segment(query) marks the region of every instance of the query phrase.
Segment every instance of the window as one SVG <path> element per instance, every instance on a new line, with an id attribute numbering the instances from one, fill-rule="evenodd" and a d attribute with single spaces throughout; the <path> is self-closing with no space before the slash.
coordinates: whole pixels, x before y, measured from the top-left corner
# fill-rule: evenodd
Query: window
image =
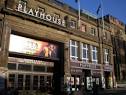
<path id="1" fill-rule="evenodd" d="M 82 55 L 82 61 L 85 63 L 89 62 L 88 61 L 88 52 L 89 54 L 88 45 L 83 43 L 81 45 L 82 53 L 81 51 Z"/>
<path id="2" fill-rule="evenodd" d="M 91 35 L 95 36 L 96 34 L 96 29 L 95 28 L 91 28 Z"/>
<path id="3" fill-rule="evenodd" d="M 44 83 L 45 85 L 44 76 L 40 76 L 40 88 L 42 91 L 43 93 L 45 86 Z"/>
<path id="4" fill-rule="evenodd" d="M 78 55 L 78 48 L 77 41 L 70 40 L 70 58 L 74 60 L 77 60 L 78 58 L 77 53 Z"/>
<path id="5" fill-rule="evenodd" d="M 39 83 L 38 85 L 39 78 L 36 74 L 34 77 L 33 75 L 33 90 L 38 90 L 38 87 Z"/>
<path id="6" fill-rule="evenodd" d="M 18 66 L 18 70 L 29 71 L 31 71 L 31 65 L 23 64 L 19 64 Z"/>
<path id="7" fill-rule="evenodd" d="M 109 62 L 109 49 L 104 49 L 104 63 L 108 64 Z"/>
<path id="8" fill-rule="evenodd" d="M 53 67 L 47 67 L 47 72 L 53 73 Z"/>
<path id="9" fill-rule="evenodd" d="M 97 64 L 98 62 L 98 60 L 97 55 L 98 57 L 97 52 L 97 47 L 93 46 L 91 46 L 91 51 L 92 63 L 93 63 Z"/>
<path id="10" fill-rule="evenodd" d="M 8 69 L 12 70 L 16 70 L 16 64 L 12 63 L 8 63 Z"/>
<path id="11" fill-rule="evenodd" d="M 103 39 L 106 40 L 107 38 L 107 32 L 104 32 L 103 35 Z"/>
<path id="12" fill-rule="evenodd" d="M 10 84 L 12 89 L 13 88 L 15 87 L 15 76 L 16 78 L 15 74 L 9 74 L 9 86 Z"/>
<path id="13" fill-rule="evenodd" d="M 43 66 L 34 66 L 33 71 L 40 72 L 45 72 L 45 67 Z"/>
<path id="14" fill-rule="evenodd" d="M 21 90 L 23 89 L 23 82 L 24 76 L 21 74 L 19 74 L 18 77 L 18 89 Z"/>
<path id="15" fill-rule="evenodd" d="M 25 90 L 30 90 L 31 84 L 30 85 L 31 81 L 31 76 L 30 75 L 26 75 L 25 78 Z"/>
<path id="16" fill-rule="evenodd" d="M 87 28 L 87 26 L 83 24 L 81 26 L 81 30 L 82 32 L 86 32 Z"/>
<path id="17" fill-rule="evenodd" d="M 76 21 L 72 20 L 70 22 L 70 28 L 74 28 L 75 30 L 76 26 Z"/>

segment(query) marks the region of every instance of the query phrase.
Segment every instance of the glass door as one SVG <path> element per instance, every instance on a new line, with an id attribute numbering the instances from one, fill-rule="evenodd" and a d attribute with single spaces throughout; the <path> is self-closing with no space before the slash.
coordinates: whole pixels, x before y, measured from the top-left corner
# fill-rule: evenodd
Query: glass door
<path id="1" fill-rule="evenodd" d="M 13 74 L 9 74 L 9 82 L 8 87 L 15 88 L 15 76 L 17 75 Z"/>
<path id="2" fill-rule="evenodd" d="M 38 90 L 38 88 L 39 76 L 35 75 L 33 77 L 33 90 Z"/>
<path id="3" fill-rule="evenodd" d="M 24 75 L 23 74 L 19 74 L 18 77 L 18 88 L 19 90 L 23 90 L 24 77 Z"/>
<path id="4" fill-rule="evenodd" d="M 47 88 L 48 93 L 52 93 L 52 89 L 53 91 L 52 86 L 52 76 L 47 76 L 46 82 Z"/>
<path id="5" fill-rule="evenodd" d="M 31 76 L 29 75 L 25 75 L 25 90 L 30 90 L 31 84 Z"/>
<path id="6" fill-rule="evenodd" d="M 45 87 L 45 80 L 44 76 L 40 76 L 40 90 L 43 92 L 45 92 L 46 88 Z"/>

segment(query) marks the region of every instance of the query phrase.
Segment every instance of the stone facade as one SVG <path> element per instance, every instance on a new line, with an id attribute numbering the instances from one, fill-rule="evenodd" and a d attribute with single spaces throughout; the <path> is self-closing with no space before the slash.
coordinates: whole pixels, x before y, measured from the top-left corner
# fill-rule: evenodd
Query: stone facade
<path id="1" fill-rule="evenodd" d="M 66 82 L 73 82 L 75 83 L 71 84 L 74 89 L 72 90 L 78 90 L 80 85 L 85 84 L 86 87 L 87 85 L 87 77 L 92 79 L 89 84 L 92 85 L 91 81 L 95 81 L 98 80 L 98 82 L 99 86 L 104 88 L 106 85 L 106 88 L 111 88 L 115 86 L 114 60 L 113 57 L 113 46 L 112 42 L 111 35 L 115 35 L 115 28 L 111 28 L 110 25 L 114 26 L 114 25 L 106 20 L 107 19 L 105 16 L 105 26 L 103 30 L 103 24 L 101 19 L 97 19 L 84 13 L 81 14 L 81 27 L 78 27 L 78 15 L 77 10 L 74 9 L 69 6 L 58 1 L 52 0 L 17 0 L 6 0 L 2 0 L 0 3 L 0 39 L 0 51 L 0 69 L 3 73 L 4 77 L 8 82 L 9 80 L 9 76 L 10 72 L 12 72 L 8 67 L 8 59 L 10 56 L 15 57 L 17 56 L 23 58 L 30 58 L 25 55 L 20 55 L 17 51 L 16 55 L 10 52 L 9 49 L 10 35 L 13 34 L 33 39 L 40 40 L 57 44 L 62 49 L 59 49 L 61 55 L 59 61 L 51 60 L 47 58 L 43 58 L 42 60 L 50 61 L 54 61 L 55 65 L 57 62 L 58 64 L 62 63 L 64 65 L 57 65 L 60 66 L 61 70 L 57 69 L 61 73 L 56 74 L 59 78 L 60 79 L 59 84 L 60 89 L 55 93 L 59 93 L 63 91 L 63 87 L 65 87 L 61 85 L 68 83 Z M 85 64 L 82 59 L 82 52 L 83 52 L 81 48 L 82 43 L 84 43 L 89 46 L 88 47 L 89 53 L 88 58 L 88 60 Z M 70 42 L 74 41 L 77 42 L 77 60 L 73 60 L 71 57 L 72 55 L 71 51 L 72 47 L 70 43 Z M 97 49 L 97 64 L 93 63 L 92 59 L 93 57 L 92 50 L 93 52 L 92 47 L 96 47 Z M 109 59 L 106 59 L 108 63 L 109 64 L 105 63 L 105 54 L 104 56 L 105 50 L 109 51 L 107 55 Z M 76 79 L 80 81 L 76 84 Z M 30 56 L 31 60 L 35 58 Z M 86 75 L 87 72 L 90 73 Z M 17 70 L 13 71 L 17 72 Z M 54 84 L 56 83 L 58 82 L 54 82 Z M 36 56 L 35 59 L 37 59 Z M 59 45 L 62 44 L 61 46 Z M 59 74 L 64 74 L 62 75 Z"/>

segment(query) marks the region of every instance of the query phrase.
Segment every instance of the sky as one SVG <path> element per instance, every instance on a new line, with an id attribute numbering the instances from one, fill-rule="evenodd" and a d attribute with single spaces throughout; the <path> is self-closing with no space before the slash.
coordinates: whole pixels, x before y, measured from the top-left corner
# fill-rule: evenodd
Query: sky
<path id="1" fill-rule="evenodd" d="M 113 16 L 121 21 L 125 24 L 126 24 L 126 0 L 102 0 L 103 15 L 105 15 L 109 14 Z M 99 17 L 103 16 L 102 15 L 102 13 L 100 9 L 98 16 L 97 13 L 96 14 L 98 7 L 99 6 L 101 1 L 99 0 L 80 0 L 80 6 L 83 11 L 83 9 Z M 58 0 L 61 1 L 71 6 L 76 9 L 78 8 L 78 4 L 74 1 L 76 0 Z"/>

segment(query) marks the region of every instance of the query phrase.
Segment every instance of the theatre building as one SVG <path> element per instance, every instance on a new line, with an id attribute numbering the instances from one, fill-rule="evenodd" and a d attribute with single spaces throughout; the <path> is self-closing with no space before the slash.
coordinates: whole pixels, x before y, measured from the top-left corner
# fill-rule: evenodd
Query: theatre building
<path id="1" fill-rule="evenodd" d="M 104 88 L 112 88 L 115 83 L 114 74 L 113 55 L 113 51 L 111 39 L 111 33 L 109 23 L 105 21 L 105 30 L 102 26 L 102 19 L 97 19 L 93 16 L 87 13 L 81 12 L 80 27 L 78 25 L 78 11 L 69 6 L 63 3 L 56 0 L 1 0 L 0 3 L 0 76 L 0 89 L 10 87 L 16 89 L 18 89 L 20 93 L 24 93 L 26 91 L 29 93 L 38 93 L 35 91 L 39 90 L 43 93 L 50 93 L 56 95 L 62 95 L 64 91 L 68 86 L 72 87 L 71 91 L 76 91 L 80 90 L 81 85 L 86 91 L 92 90 L 94 81 L 99 87 Z"/>

